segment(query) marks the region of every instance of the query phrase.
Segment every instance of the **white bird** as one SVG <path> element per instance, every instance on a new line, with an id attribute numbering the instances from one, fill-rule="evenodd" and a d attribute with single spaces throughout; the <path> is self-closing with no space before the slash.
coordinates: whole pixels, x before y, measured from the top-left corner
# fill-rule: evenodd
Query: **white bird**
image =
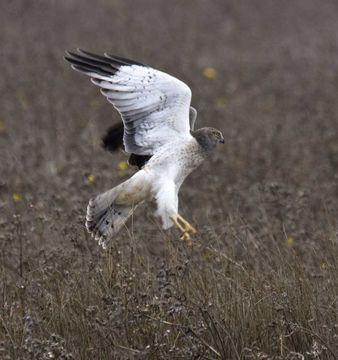
<path id="1" fill-rule="evenodd" d="M 218 130 L 207 127 L 194 131 L 194 123 L 198 112 L 190 106 L 191 98 L 191 90 L 185 83 L 165 73 L 139 63 L 119 57 L 106 54 L 100 56 L 79 49 L 77 53 L 67 52 L 65 59 L 72 64 L 72 68 L 91 77 L 92 82 L 101 88 L 101 92 L 120 113 L 124 126 L 123 140 L 125 151 L 131 154 L 131 160 L 140 167 L 139 171 L 126 181 L 90 200 L 87 208 L 86 227 L 89 233 L 105 248 L 133 213 L 136 207 L 146 201 L 156 200 L 157 208 L 155 215 L 160 216 L 164 230 L 175 224 L 182 234 L 181 238 L 192 244 L 190 235 L 197 232 L 178 212 L 178 192 L 184 180 L 207 156 L 219 143 L 224 143 L 223 134 Z"/>

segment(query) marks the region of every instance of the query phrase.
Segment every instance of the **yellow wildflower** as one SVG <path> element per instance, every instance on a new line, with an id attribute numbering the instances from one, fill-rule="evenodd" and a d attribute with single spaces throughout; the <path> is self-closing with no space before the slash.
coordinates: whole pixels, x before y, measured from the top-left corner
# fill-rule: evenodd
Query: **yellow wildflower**
<path id="1" fill-rule="evenodd" d="M 286 243 L 287 241 L 287 246 L 292 247 L 294 244 L 294 238 L 290 236 L 288 237 Z"/>
<path id="2" fill-rule="evenodd" d="M 20 202 L 22 199 L 22 195 L 16 192 L 15 191 L 12 195 L 13 201 L 16 202 Z"/>
<path id="3" fill-rule="evenodd" d="M 95 176 L 91 174 L 87 176 L 87 179 L 89 183 L 94 183 L 95 179 Z"/>
<path id="4" fill-rule="evenodd" d="M 216 70 L 212 67 L 205 67 L 203 70 L 203 76 L 209 79 L 214 79 L 216 75 Z"/>
<path id="5" fill-rule="evenodd" d="M 326 270 L 328 266 L 326 262 L 324 261 L 322 261 L 320 265 L 321 270 Z"/>
<path id="6" fill-rule="evenodd" d="M 119 176 L 124 176 L 126 171 L 128 168 L 128 164 L 127 162 L 122 160 L 118 164 L 118 172 Z"/>
<path id="7" fill-rule="evenodd" d="M 118 164 L 118 170 L 121 171 L 126 171 L 128 167 L 128 163 L 125 161 L 120 161 Z"/>

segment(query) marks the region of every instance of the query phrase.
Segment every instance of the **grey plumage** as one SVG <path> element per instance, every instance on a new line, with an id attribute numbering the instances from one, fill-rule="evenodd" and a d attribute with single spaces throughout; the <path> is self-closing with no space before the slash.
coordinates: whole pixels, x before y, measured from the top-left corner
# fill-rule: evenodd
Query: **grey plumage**
<path id="1" fill-rule="evenodd" d="M 101 88 L 101 93 L 111 102 L 121 115 L 123 123 L 123 143 L 125 150 L 131 154 L 130 161 L 142 169 L 135 173 L 131 178 L 108 191 L 97 196 L 89 202 L 87 209 L 86 226 L 91 235 L 104 247 L 122 227 L 138 205 L 146 201 L 154 200 L 157 205 L 156 215 L 160 217 L 164 230 L 175 224 L 182 233 L 183 239 L 190 241 L 190 235 L 197 231 L 178 214 L 178 192 L 185 178 L 200 164 L 219 142 L 225 142 L 221 132 L 212 128 L 205 128 L 194 130 L 197 113 L 190 105 L 191 91 L 187 85 L 172 76 L 139 63 L 119 57 L 108 55 L 102 56 L 79 50 L 78 53 L 68 53 L 66 60 L 70 62 L 73 68 L 91 77 L 93 83 Z M 117 146 L 109 142 L 118 140 L 122 132 L 120 127 L 115 127 L 104 137 L 104 146 L 113 151 Z"/>
<path id="2" fill-rule="evenodd" d="M 213 149 L 217 146 L 218 143 L 224 143 L 224 139 L 222 133 L 218 130 L 214 128 L 210 127 L 205 127 L 199 129 L 195 131 L 190 131 L 191 135 L 195 138 L 198 143 L 204 150 L 209 151 Z"/>

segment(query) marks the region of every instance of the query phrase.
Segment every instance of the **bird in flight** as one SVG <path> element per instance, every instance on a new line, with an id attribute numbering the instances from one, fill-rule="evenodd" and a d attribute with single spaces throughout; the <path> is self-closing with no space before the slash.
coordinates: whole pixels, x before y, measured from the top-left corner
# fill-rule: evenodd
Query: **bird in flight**
<path id="1" fill-rule="evenodd" d="M 136 166 L 140 169 L 130 178 L 124 182 L 90 200 L 87 208 L 86 223 L 87 230 L 103 248 L 107 247 L 110 241 L 119 231 L 138 206 L 145 202 L 154 200 L 157 207 L 155 214 L 161 218 L 163 228 L 167 229 L 175 225 L 181 233 L 181 238 L 191 245 L 191 235 L 196 233 L 195 228 L 178 213 L 178 192 L 184 180 L 216 147 L 218 143 L 224 143 L 224 138 L 221 132 L 214 128 L 206 127 L 195 130 L 194 126 L 198 111 L 190 106 L 191 98 L 191 90 L 185 83 L 170 75 L 137 62 L 109 54 L 97 55 L 78 49 L 76 53 L 67 51 L 65 59 L 71 63 L 72 68 L 91 77 L 91 81 L 100 88 L 101 92 L 113 105 L 121 115 L 123 125 L 114 125 L 103 139 L 104 147 L 112 151 L 121 146 L 122 138 L 124 150 L 130 154 L 129 163 Z"/>

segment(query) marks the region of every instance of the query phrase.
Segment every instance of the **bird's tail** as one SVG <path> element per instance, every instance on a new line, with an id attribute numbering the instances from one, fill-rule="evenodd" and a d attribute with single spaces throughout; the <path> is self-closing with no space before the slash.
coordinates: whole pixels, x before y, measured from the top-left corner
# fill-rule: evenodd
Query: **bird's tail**
<path id="1" fill-rule="evenodd" d="M 149 189 L 148 183 L 145 176 L 142 176 L 144 172 L 143 169 L 135 174 L 132 178 L 104 193 L 100 194 L 95 198 L 90 200 L 87 208 L 86 223 L 86 227 L 88 231 L 103 248 L 106 248 L 109 242 L 119 231 L 133 213 L 138 205 L 147 198 Z"/>

